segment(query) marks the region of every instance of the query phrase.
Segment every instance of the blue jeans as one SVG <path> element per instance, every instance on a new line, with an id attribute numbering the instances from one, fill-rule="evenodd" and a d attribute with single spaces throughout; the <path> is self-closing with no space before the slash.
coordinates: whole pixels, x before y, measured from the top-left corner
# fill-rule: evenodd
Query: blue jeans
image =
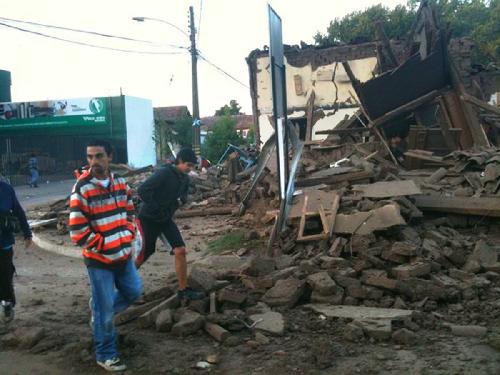
<path id="1" fill-rule="evenodd" d="M 138 272 L 133 261 L 130 259 L 122 269 L 116 270 L 111 270 L 92 267 L 87 267 L 91 286 L 92 297 L 93 331 L 94 342 L 96 353 L 96 360 L 102 362 L 117 357 L 118 355 L 116 347 L 116 330 L 113 322 L 115 314 L 125 310 L 129 306 L 139 298 L 142 292 L 142 282 Z"/>
<path id="2" fill-rule="evenodd" d="M 30 185 L 35 186 L 37 185 L 39 177 L 39 173 L 37 169 L 30 169 L 31 178 L 30 179 Z"/>

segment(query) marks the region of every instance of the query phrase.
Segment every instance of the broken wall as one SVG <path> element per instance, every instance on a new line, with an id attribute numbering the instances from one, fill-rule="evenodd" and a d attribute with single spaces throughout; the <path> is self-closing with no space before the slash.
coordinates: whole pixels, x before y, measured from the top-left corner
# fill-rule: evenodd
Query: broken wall
<path id="1" fill-rule="evenodd" d="M 363 82 L 373 78 L 377 67 L 376 48 L 375 42 L 357 45 L 325 48 L 321 49 L 308 46 L 304 48 L 285 47 L 286 81 L 287 102 L 289 112 L 292 116 L 300 116 L 300 111 L 306 111 L 311 93 L 314 89 L 315 95 L 314 107 L 326 110 L 332 110 L 337 104 L 341 108 L 356 106 L 349 93 L 355 94 L 348 76 L 340 62 L 348 60 L 357 77 Z M 273 131 L 270 118 L 273 110 L 270 67 L 268 52 L 257 50 L 251 53 L 247 60 L 249 65 L 254 117 L 258 127 L 258 138 L 262 144 L 269 138 Z M 345 114 L 352 114 L 357 108 L 348 108 L 340 111 L 343 115 L 328 116 L 321 121 L 321 128 L 333 128 Z M 314 137 L 317 126 L 313 130 L 313 139 L 319 139 Z M 331 80 L 335 76 L 335 85 Z"/>

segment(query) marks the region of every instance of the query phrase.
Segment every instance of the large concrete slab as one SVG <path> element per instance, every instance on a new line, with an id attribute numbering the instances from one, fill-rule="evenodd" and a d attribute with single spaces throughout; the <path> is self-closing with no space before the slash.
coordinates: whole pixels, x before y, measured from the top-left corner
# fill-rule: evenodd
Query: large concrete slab
<path id="1" fill-rule="evenodd" d="M 339 318 L 349 318 L 355 320 L 401 320 L 412 315 L 414 310 L 393 309 L 389 308 L 382 308 L 359 306 L 338 305 L 318 304 L 309 304 L 304 306 L 318 313 L 325 315 L 326 317 Z"/>

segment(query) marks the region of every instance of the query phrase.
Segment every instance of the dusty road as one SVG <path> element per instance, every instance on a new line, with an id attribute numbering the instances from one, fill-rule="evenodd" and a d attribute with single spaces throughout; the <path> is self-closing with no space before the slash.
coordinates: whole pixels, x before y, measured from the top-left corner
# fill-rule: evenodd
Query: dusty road
<path id="1" fill-rule="evenodd" d="M 31 188 L 27 185 L 15 187 L 16 193 L 21 204 L 26 209 L 30 209 L 38 205 L 46 204 L 59 199 L 63 199 L 70 194 L 74 181 L 73 179 L 70 180 L 56 181 L 48 183 L 41 183 L 38 188 Z"/>
<path id="2" fill-rule="evenodd" d="M 167 333 L 159 333 L 152 329 L 141 329 L 133 322 L 120 327 L 120 353 L 130 368 L 127 374 L 180 374 L 203 373 L 207 370 L 195 370 L 192 366 L 209 355 L 218 356 L 218 364 L 212 367 L 210 372 L 218 374 L 465 374 L 500 374 L 500 353 L 489 346 L 486 338 L 455 337 L 443 328 L 427 328 L 425 322 L 421 322 L 417 344 L 408 346 L 397 345 L 392 342 L 378 343 L 368 340 L 357 343 L 348 342 L 342 337 L 346 322 L 342 320 L 323 319 L 299 306 L 290 311 L 282 311 L 286 318 L 287 328 L 283 336 L 269 337 L 266 345 L 255 345 L 254 333 L 246 329 L 234 333 L 235 340 L 228 344 L 220 345 L 202 331 L 184 338 L 179 338 Z M 26 251 L 18 247 L 15 260 L 17 267 L 16 288 L 19 301 L 16 320 L 9 328 L 0 330 L 0 374 L 99 374 L 104 372 L 97 368 L 92 356 L 88 304 L 89 292 L 86 270 L 81 261 L 54 255 L 35 248 Z M 166 252 L 158 252 L 140 271 L 145 283 L 145 291 L 151 291 L 164 285 L 172 269 L 172 258 Z M 26 334 L 41 329 L 44 337 L 29 350 L 11 346 L 13 333 Z M 207 218 L 185 220 L 180 222 L 187 232 L 200 233 L 220 224 L 220 219 Z M 188 235 L 188 245 L 192 248 L 196 246 L 203 248 L 201 235 Z M 489 326 L 500 323 L 499 317 L 489 317 Z M 189 259 L 194 260 L 201 253 L 191 252 Z M 499 302 L 494 300 L 484 300 L 485 305 Z M 459 314 L 479 314 L 465 310 Z"/>

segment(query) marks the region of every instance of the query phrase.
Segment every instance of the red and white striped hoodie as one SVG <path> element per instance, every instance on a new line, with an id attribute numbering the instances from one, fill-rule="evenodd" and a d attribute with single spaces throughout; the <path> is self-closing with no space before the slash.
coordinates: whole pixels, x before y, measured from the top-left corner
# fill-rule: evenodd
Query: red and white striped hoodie
<path id="1" fill-rule="evenodd" d="M 109 186 L 105 187 L 88 171 L 83 171 L 73 188 L 70 201 L 70 214 L 69 223 L 71 240 L 76 244 L 83 247 L 83 256 L 87 266 L 110 267 L 124 263 L 132 255 L 132 244 L 135 234 L 134 218 L 135 212 L 132 200 L 132 193 L 124 178 L 111 174 Z"/>

